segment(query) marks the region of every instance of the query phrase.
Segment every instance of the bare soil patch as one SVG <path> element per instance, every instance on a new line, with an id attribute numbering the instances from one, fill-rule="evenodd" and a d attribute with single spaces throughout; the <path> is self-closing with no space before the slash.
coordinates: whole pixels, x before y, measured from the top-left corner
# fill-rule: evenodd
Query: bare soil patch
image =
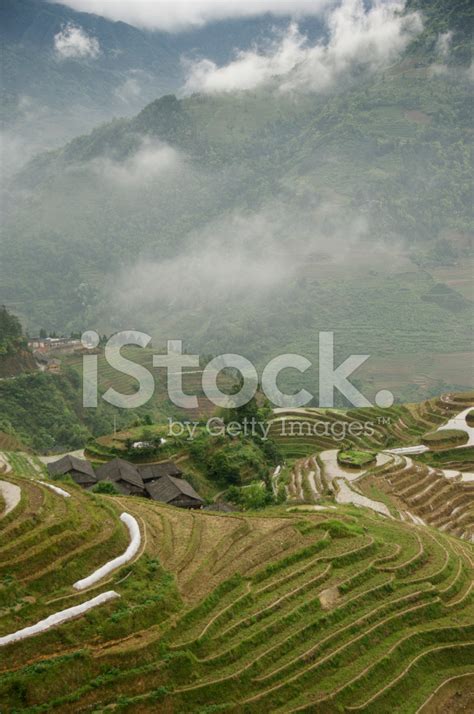
<path id="1" fill-rule="evenodd" d="M 320 602 L 323 609 L 329 610 L 336 606 L 339 600 L 340 595 L 337 585 L 326 589 L 321 592 L 319 596 Z"/>

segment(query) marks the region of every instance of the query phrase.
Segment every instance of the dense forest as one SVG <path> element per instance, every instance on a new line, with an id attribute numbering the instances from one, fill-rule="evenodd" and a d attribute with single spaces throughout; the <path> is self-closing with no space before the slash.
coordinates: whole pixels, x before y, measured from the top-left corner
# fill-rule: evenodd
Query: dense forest
<path id="1" fill-rule="evenodd" d="M 5 306 L 0 306 L 0 358 L 8 354 L 11 354 L 21 346 L 25 346 L 26 342 L 23 336 L 21 324 L 18 318 L 6 310 Z"/>

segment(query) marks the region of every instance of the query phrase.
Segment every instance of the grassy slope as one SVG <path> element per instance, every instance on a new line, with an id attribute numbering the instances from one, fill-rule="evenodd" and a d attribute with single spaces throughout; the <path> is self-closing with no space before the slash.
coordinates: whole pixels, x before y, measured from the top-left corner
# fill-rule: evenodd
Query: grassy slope
<path id="1" fill-rule="evenodd" d="M 471 581 L 473 546 L 433 530 L 380 518 L 361 509 L 342 507 L 327 514 L 291 513 L 277 508 L 255 516 L 225 516 L 180 511 L 138 499 L 94 497 L 66 484 L 73 497 L 66 502 L 30 479 L 36 475 L 23 457 L 16 456 L 14 481 L 23 487 L 23 499 L 17 511 L 0 522 L 1 634 L 26 625 L 56 610 L 90 597 L 91 593 L 73 594 L 70 583 L 124 548 L 125 534 L 116 516 L 124 509 L 138 517 L 145 539 L 145 550 L 138 560 L 113 575 L 108 583 L 93 589 L 92 595 L 113 587 L 122 599 L 42 636 L 8 647 L 0 665 L 0 698 L 6 709 L 20 712 L 97 710 L 114 703 L 119 711 L 205 712 L 214 710 L 287 712 L 298 709 L 329 713 L 348 705 L 369 712 L 387 711 L 413 713 L 439 684 L 450 676 L 471 671 L 474 666 Z M 331 604 L 325 610 L 319 595 Z"/>

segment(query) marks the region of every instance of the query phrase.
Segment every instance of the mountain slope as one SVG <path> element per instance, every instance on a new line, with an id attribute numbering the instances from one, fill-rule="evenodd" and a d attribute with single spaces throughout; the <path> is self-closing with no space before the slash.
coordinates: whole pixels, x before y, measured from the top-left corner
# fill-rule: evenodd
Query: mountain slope
<path id="1" fill-rule="evenodd" d="M 99 325 L 101 332 L 133 326 L 152 332 L 157 344 L 171 334 L 183 336 L 193 349 L 217 352 L 242 350 L 261 363 L 279 352 L 299 352 L 315 358 L 315 335 L 322 330 L 335 330 L 341 355 L 359 351 L 383 358 L 415 355 L 422 362 L 431 354 L 467 354 L 471 348 L 468 330 L 470 299 L 436 278 L 438 265 L 452 271 L 453 284 L 470 250 L 472 168 L 469 149 L 471 88 L 466 63 L 451 57 L 442 72 L 434 69 L 433 47 L 450 24 L 446 3 L 436 3 L 421 43 L 410 46 L 400 62 L 373 74 L 345 78 L 334 90 L 322 94 L 281 92 L 275 83 L 254 91 L 182 98 L 167 95 L 146 106 L 136 117 L 104 125 L 58 150 L 36 158 L 20 176 L 13 190 L 19 206 L 7 216 L 2 253 L 2 299 L 37 326 L 47 324 L 49 329 L 78 329 Z M 449 385 L 470 386 L 465 369 Z M 420 392 L 410 398 L 429 396 Z"/>
<path id="2" fill-rule="evenodd" d="M 97 15 L 75 11 L 63 5 L 45 0 L 5 0 L 0 6 L 0 38 L 2 45 L 1 117 L 5 126 L 25 131 L 34 119 L 36 132 L 41 129 L 44 147 L 55 143 L 51 124 L 55 123 L 56 135 L 68 138 L 116 114 L 131 114 L 161 94 L 179 89 L 185 80 L 181 58 L 205 56 L 219 62 L 228 62 L 235 48 L 245 49 L 263 37 L 267 38 L 288 24 L 289 18 L 275 18 L 265 15 L 260 18 L 215 22 L 204 27 L 175 34 L 139 29 L 123 22 L 113 22 Z M 317 21 L 309 19 L 302 22 L 303 30 L 312 38 L 320 29 Z M 69 35 L 68 28 L 74 28 L 81 34 Z M 58 45 L 57 41 L 62 35 L 64 44 Z"/>
<path id="3" fill-rule="evenodd" d="M 329 510 L 288 512 L 283 506 L 255 514 L 238 513 L 227 515 L 180 510 L 136 497 L 101 497 L 64 482 L 60 486 L 71 495 L 67 499 L 45 487 L 39 462 L 13 453 L 14 471 L 6 478 L 22 490 L 22 502 L 0 522 L 4 542 L 0 572 L 5 583 L 1 593 L 0 636 L 6 635 L 112 589 L 120 597 L 72 621 L 3 648 L 0 670 L 0 696 L 7 709 L 25 713 L 33 710 L 71 712 L 113 708 L 121 712 L 262 712 L 308 711 L 332 714 L 346 708 L 364 712 L 414 714 L 446 679 L 459 676 L 457 702 L 468 702 L 473 663 L 472 545 L 434 529 L 379 516 L 363 508 L 339 505 Z M 124 511 L 136 517 L 140 527 L 141 547 L 133 561 L 112 573 L 108 580 L 83 593 L 75 591 L 72 584 L 126 550 L 127 535 L 118 515 Z"/>

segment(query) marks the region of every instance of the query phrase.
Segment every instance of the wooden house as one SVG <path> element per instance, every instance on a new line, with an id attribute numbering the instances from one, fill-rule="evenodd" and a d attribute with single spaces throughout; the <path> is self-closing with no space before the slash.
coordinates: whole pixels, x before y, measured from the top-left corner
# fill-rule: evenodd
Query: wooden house
<path id="1" fill-rule="evenodd" d="M 96 484 L 97 480 L 92 465 L 87 461 L 70 455 L 66 455 L 58 460 L 48 464 L 47 468 L 51 476 L 65 475 L 69 475 L 76 483 L 84 488 L 90 488 Z"/>
<path id="2" fill-rule="evenodd" d="M 182 478 L 183 473 L 179 467 L 172 461 L 166 461 L 152 464 L 138 465 L 137 467 L 142 478 L 145 484 L 159 479 L 164 476 L 170 476 L 178 478 Z"/>
<path id="3" fill-rule="evenodd" d="M 113 483 L 118 491 L 125 495 L 133 495 L 146 496 L 144 483 L 138 469 L 132 464 L 120 458 L 116 458 L 102 465 L 96 469 L 96 476 L 98 481 L 108 481 Z"/>
<path id="4" fill-rule="evenodd" d="M 204 501 L 188 482 L 184 479 L 166 475 L 158 479 L 147 483 L 145 487 L 148 494 L 151 499 L 182 508 L 199 509 L 204 505 Z"/>

